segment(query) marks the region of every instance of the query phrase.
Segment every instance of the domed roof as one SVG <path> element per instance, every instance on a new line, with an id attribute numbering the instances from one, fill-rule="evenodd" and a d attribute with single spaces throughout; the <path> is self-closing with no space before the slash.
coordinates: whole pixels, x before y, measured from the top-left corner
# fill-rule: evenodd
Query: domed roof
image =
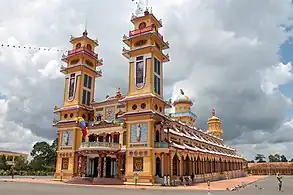
<path id="1" fill-rule="evenodd" d="M 190 100 L 188 96 L 185 95 L 182 89 L 180 89 L 180 94 L 173 103 L 174 107 L 176 104 L 183 103 L 187 103 L 191 105 L 193 104 L 191 100 Z"/>

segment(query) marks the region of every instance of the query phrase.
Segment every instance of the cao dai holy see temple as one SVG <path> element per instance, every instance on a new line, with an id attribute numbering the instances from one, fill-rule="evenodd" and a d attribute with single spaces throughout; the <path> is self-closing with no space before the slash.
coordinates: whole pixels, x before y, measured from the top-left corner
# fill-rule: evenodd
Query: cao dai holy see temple
<path id="1" fill-rule="evenodd" d="M 191 110 L 193 103 L 181 90 L 177 99 L 173 102 L 163 100 L 163 77 L 164 63 L 169 61 L 169 56 L 162 51 L 169 49 L 169 44 L 158 31 L 162 26 L 162 22 L 156 18 L 153 14 L 146 10 L 142 16 L 133 15 L 131 21 L 135 29 L 130 31 L 128 36 L 123 35 L 123 41 L 130 49 L 122 49 L 122 55 L 129 60 L 129 81 L 127 94 L 123 95 L 119 88 L 114 96 L 107 96 L 105 100 L 101 101 L 94 100 L 96 78 L 103 76 L 98 67 L 103 65 L 103 61 L 94 50 L 98 42 L 89 38 L 86 30 L 81 37 L 71 37 L 72 50 L 61 59 L 68 65 L 61 67 L 61 72 L 65 74 L 65 81 L 64 102 L 63 107 L 54 107 L 54 113 L 58 115 L 59 119 L 54 121 L 54 126 L 58 128 L 58 146 L 56 170 L 55 177 L 69 179 L 73 178 L 90 177 L 97 181 L 103 178 L 117 178 L 127 184 L 133 184 L 135 174 L 138 178 L 138 182 L 144 184 L 151 184 L 162 182 L 162 176 L 168 176 L 175 182 L 182 176 L 189 176 L 194 175 L 195 181 L 200 182 L 216 180 L 227 177 L 231 178 L 243 176 L 243 167 L 245 159 L 237 154 L 236 150 L 224 144 L 222 137 L 223 132 L 220 119 L 214 109 L 207 123 L 207 130 L 202 130 L 196 126 L 196 116 Z M 76 117 L 81 117 L 87 122 L 87 133 L 84 138 Z M 166 114 L 164 110 L 173 106 L 175 107 L 175 112 Z"/>

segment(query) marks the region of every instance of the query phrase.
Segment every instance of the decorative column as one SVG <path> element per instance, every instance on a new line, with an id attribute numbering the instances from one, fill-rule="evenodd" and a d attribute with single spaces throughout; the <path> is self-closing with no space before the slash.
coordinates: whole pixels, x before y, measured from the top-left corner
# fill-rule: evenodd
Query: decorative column
<path id="1" fill-rule="evenodd" d="M 102 159 L 101 155 L 98 155 L 98 178 L 100 178 L 102 173 L 101 171 L 102 169 L 101 163 Z"/>
<path id="2" fill-rule="evenodd" d="M 78 156 L 78 170 L 77 174 L 80 178 L 82 176 L 82 172 L 81 174 L 82 168 L 82 158 L 80 154 Z"/>
<path id="3" fill-rule="evenodd" d="M 87 158 L 87 156 L 82 156 L 82 165 L 81 169 L 82 167 L 81 172 L 82 176 L 85 176 L 86 172 Z"/>
<path id="4" fill-rule="evenodd" d="M 181 155 L 180 159 L 180 163 L 179 166 L 180 164 L 179 168 L 179 172 L 180 174 L 178 175 L 183 176 L 184 173 L 183 172 L 184 158 L 181 154 L 180 157 Z"/>
<path id="5" fill-rule="evenodd" d="M 103 166 L 104 164 L 103 169 L 103 177 L 106 177 L 106 155 L 103 157 L 104 162 Z"/>
<path id="6" fill-rule="evenodd" d="M 172 179 L 173 173 L 173 163 L 172 159 L 173 161 L 172 157 L 173 155 L 170 151 L 169 156 L 169 174 L 171 179 Z"/>
<path id="7" fill-rule="evenodd" d="M 117 173 L 117 177 L 120 178 L 122 178 L 121 170 L 122 168 L 122 155 L 118 154 L 116 160 Z"/>
<path id="8" fill-rule="evenodd" d="M 161 153 L 161 176 L 163 177 L 165 173 L 164 169 L 165 165 L 164 167 L 164 161 L 165 163 L 164 158 L 165 154 L 163 153 Z"/>

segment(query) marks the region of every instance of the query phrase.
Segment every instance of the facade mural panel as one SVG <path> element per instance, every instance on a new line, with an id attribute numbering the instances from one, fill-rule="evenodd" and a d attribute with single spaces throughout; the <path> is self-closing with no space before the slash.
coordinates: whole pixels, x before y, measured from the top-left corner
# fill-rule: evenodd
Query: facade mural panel
<path id="1" fill-rule="evenodd" d="M 112 107 L 106 107 L 105 112 L 105 117 L 106 115 L 105 120 L 109 121 L 113 121 L 115 118 L 115 106 L 110 106 Z"/>
<path id="2" fill-rule="evenodd" d="M 68 100 L 71 101 L 74 99 L 75 92 L 76 86 L 76 74 L 74 73 L 73 72 L 70 76 L 69 80 L 69 84 L 68 87 L 69 85 L 68 96 Z"/>
<path id="3" fill-rule="evenodd" d="M 65 130 L 63 131 L 62 132 L 62 146 L 72 146 L 73 135 L 73 131 L 71 130 Z"/>
<path id="4" fill-rule="evenodd" d="M 137 124 L 132 124 L 131 127 L 131 143 L 147 143 L 148 139 L 148 124 L 146 123 L 141 123 Z"/>

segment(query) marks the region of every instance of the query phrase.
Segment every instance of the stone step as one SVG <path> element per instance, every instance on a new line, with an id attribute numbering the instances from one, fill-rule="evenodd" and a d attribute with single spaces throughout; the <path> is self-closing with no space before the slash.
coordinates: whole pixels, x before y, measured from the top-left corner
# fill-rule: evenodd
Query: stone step
<path id="1" fill-rule="evenodd" d="M 124 183 L 121 179 L 117 178 L 94 178 L 93 181 L 93 185 L 123 185 Z"/>

